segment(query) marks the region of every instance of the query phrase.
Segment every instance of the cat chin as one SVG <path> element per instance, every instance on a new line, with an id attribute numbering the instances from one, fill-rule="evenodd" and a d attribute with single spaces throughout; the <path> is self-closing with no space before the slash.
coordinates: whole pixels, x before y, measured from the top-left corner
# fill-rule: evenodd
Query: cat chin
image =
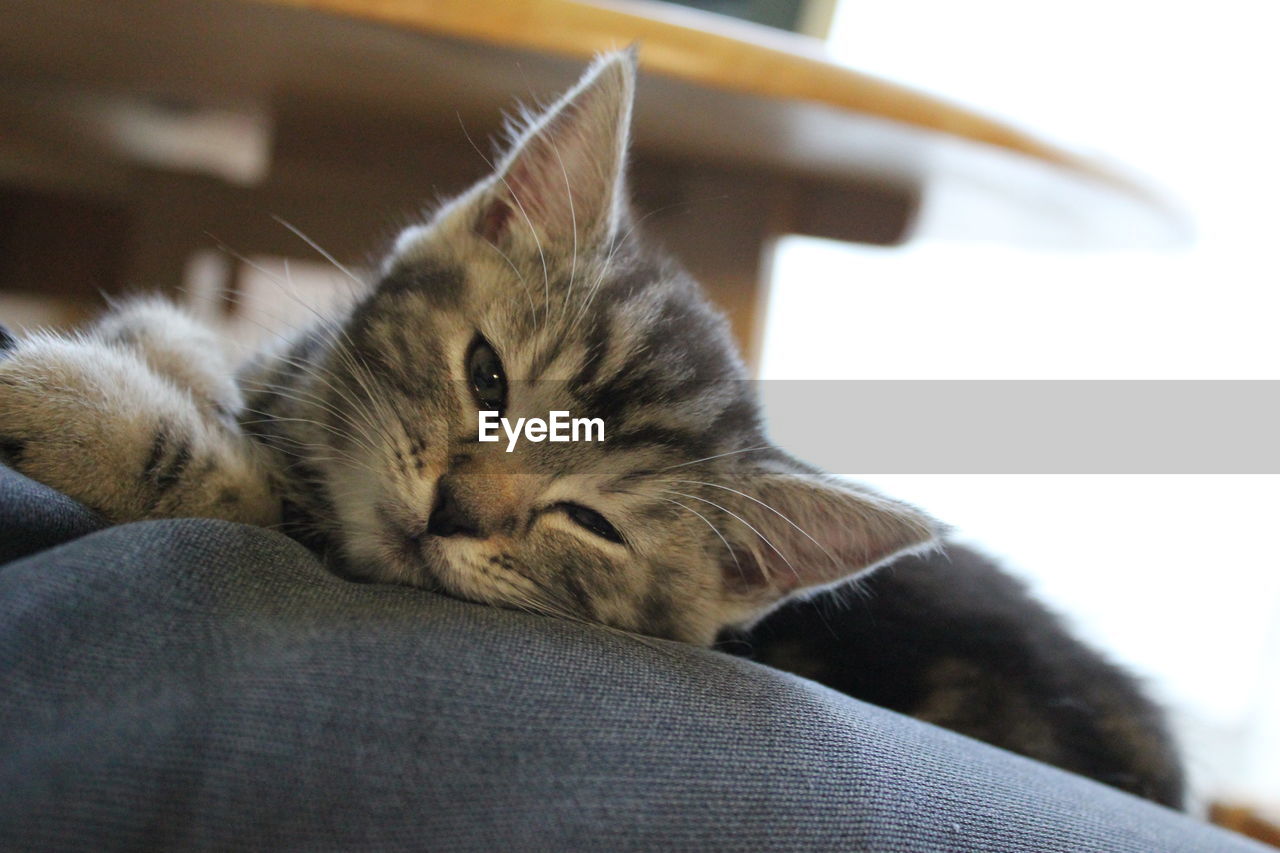
<path id="1" fill-rule="evenodd" d="M 349 580 L 367 583 L 385 583 L 430 588 L 438 585 L 426 562 L 419 554 L 411 553 L 404 540 L 375 525 L 371 529 L 358 530 L 348 526 L 337 539 L 340 547 L 333 567 L 336 573 Z"/>
<path id="2" fill-rule="evenodd" d="M 457 569 L 445 552 L 447 546 L 435 537 L 427 536 L 411 542 L 392 529 L 384 529 L 364 537 L 361 543 L 347 549 L 349 555 L 348 568 L 361 580 L 368 582 L 391 583 L 429 590 L 459 600 L 475 603 L 502 606 L 503 602 L 472 591 L 468 573 Z"/>

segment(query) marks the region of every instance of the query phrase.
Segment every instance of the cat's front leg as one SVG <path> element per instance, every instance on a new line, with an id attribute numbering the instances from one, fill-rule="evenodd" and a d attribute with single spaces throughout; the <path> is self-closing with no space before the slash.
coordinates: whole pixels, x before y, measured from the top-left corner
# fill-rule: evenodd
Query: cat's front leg
<path id="1" fill-rule="evenodd" d="M 222 406 L 182 386 L 173 377 L 157 370 L 137 347 L 106 342 L 92 335 L 71 337 L 37 335 L 14 341 L 0 356 L 0 457 L 18 470 L 85 503 L 112 522 L 184 516 L 211 517 L 269 526 L 279 521 L 279 503 L 256 447 L 235 428 L 213 413 Z"/>
<path id="2" fill-rule="evenodd" d="M 131 299 L 117 305 L 94 324 L 87 333 L 93 340 L 134 352 L 151 372 L 174 383 L 177 387 L 189 392 L 198 410 L 233 426 L 236 414 L 244 405 L 240 390 L 235 381 L 234 360 L 224 337 L 168 300 L 157 297 Z"/>

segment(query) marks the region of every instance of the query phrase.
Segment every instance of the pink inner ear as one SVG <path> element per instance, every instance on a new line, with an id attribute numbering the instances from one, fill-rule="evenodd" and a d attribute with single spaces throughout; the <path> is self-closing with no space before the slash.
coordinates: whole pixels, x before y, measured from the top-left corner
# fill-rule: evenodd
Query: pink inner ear
<path id="1" fill-rule="evenodd" d="M 495 199 L 485 207 L 476 225 L 476 232 L 483 238 L 491 243 L 497 243 L 506 231 L 513 212 L 512 207 L 501 199 Z"/>
<path id="2" fill-rule="evenodd" d="M 746 548 L 734 547 L 731 555 L 726 555 L 721 563 L 722 578 L 726 588 L 734 593 L 745 593 L 759 590 L 769 585 L 770 578 L 753 553 Z"/>
<path id="3" fill-rule="evenodd" d="M 563 218 L 568 218 L 572 203 L 567 200 L 567 195 L 572 192 L 576 195 L 578 190 L 574 183 L 583 178 L 582 153 L 574 146 L 577 141 L 567 135 L 568 123 L 565 114 L 560 114 L 536 138 L 531 141 L 506 175 L 502 185 L 529 217 L 544 227 L 553 226 Z"/>
<path id="4" fill-rule="evenodd" d="M 493 186 L 493 192 L 508 208 L 504 211 L 486 211 L 480 232 L 492 240 L 522 226 L 511 219 L 516 215 L 528 219 L 530 224 L 545 240 L 569 240 L 588 232 L 612 208 L 617 155 L 616 136 L 619 131 L 616 116 L 599 116 L 592 111 L 599 101 L 599 93 L 590 88 L 578 95 L 576 100 L 565 104 L 526 140 Z"/>
<path id="5" fill-rule="evenodd" d="M 941 531 L 937 523 L 920 511 L 867 490 L 858 490 L 808 475 L 765 475 L 750 480 L 746 486 L 764 502 L 740 505 L 741 524 L 731 526 L 732 540 L 738 542 L 733 549 L 738 561 L 721 557 L 720 566 L 725 589 L 741 593 L 755 593 L 766 587 L 782 596 L 803 588 L 826 585 L 857 574 L 904 551 L 931 543 Z"/>

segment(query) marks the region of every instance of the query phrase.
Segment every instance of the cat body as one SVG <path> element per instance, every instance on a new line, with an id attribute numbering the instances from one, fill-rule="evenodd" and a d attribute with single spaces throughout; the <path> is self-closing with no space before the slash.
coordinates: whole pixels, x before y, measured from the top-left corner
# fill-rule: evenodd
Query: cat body
<path id="1" fill-rule="evenodd" d="M 114 521 L 193 514 L 286 528 L 350 578 L 423 587 L 480 602 L 707 646 L 725 629 L 749 627 L 788 599 L 835 585 L 901 557 L 934 548 L 944 527 L 918 509 L 816 471 L 769 443 L 751 384 L 722 318 L 680 266 L 641 243 L 626 201 L 625 166 L 634 79 L 634 56 L 621 52 L 597 61 L 575 87 L 541 113 L 524 116 L 492 174 L 400 235 L 375 276 L 349 305 L 233 369 L 216 336 L 172 306 L 150 301 L 122 306 L 79 337 L 36 336 L 14 342 L 0 362 L 0 450 L 16 468 L 81 500 Z M 603 442 L 522 442 L 514 448 L 479 441 L 479 420 L 487 411 L 515 420 L 559 411 L 603 421 Z"/>
<path id="2" fill-rule="evenodd" d="M 904 558 L 847 586 L 783 605 L 748 632 L 725 638 L 725 649 L 811 679 L 858 698 L 1095 779 L 1174 808 L 1182 807 L 1184 782 L 1177 751 L 1160 710 L 1144 696 L 1133 679 L 1075 638 L 1061 622 L 990 558 L 970 548 L 948 542 L 943 550 Z"/>

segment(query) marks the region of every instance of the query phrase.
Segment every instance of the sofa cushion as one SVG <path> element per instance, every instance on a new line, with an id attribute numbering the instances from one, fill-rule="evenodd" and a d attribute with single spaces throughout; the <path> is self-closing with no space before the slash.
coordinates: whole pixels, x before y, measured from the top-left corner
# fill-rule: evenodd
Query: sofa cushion
<path id="1" fill-rule="evenodd" d="M 710 850 L 781 849 L 1052 851 L 1243 851 L 1263 848 L 1145 801 L 840 695 L 817 685 L 720 653 L 461 602 L 415 589 L 350 583 L 332 576 L 299 544 L 270 531 L 207 520 L 148 522 L 106 528 L 43 486 L 1 469 L 0 541 L 28 556 L 0 565 L 0 847 L 7 849 L 225 849 L 494 850 L 499 849 Z"/>

